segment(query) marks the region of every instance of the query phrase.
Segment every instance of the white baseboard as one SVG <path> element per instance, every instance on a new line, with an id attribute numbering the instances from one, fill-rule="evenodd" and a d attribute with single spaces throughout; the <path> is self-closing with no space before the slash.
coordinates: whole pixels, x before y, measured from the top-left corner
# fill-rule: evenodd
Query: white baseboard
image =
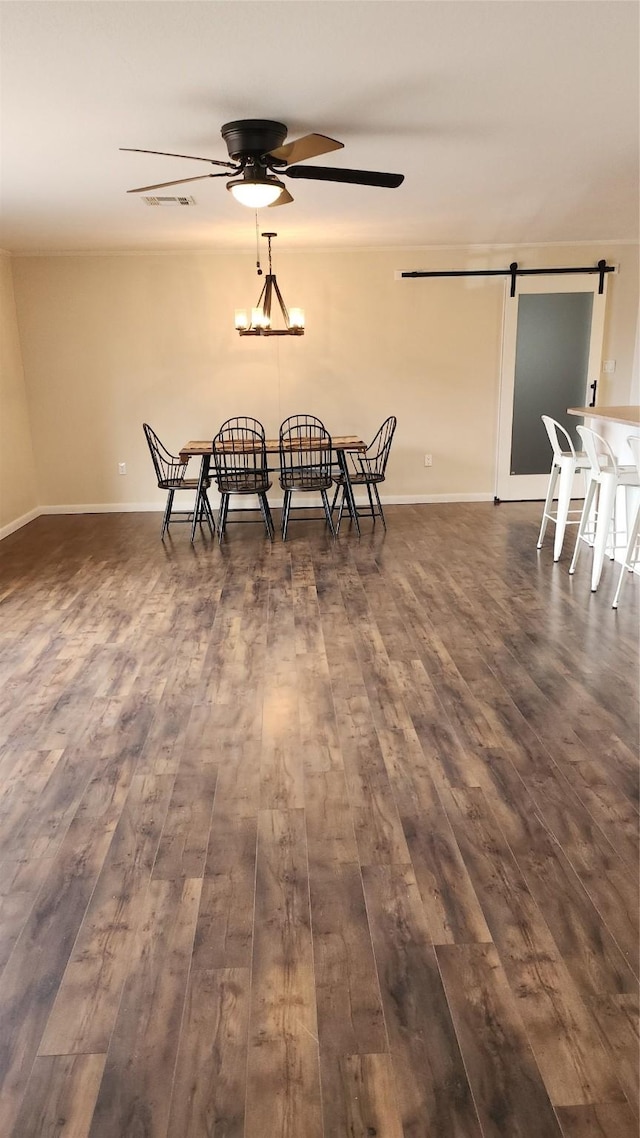
<path id="1" fill-rule="evenodd" d="M 40 508 L 39 513 L 43 515 L 72 514 L 103 513 L 156 512 L 163 513 L 166 502 L 157 502 L 115 503 L 77 504 L 44 506 Z M 181 508 L 176 503 L 176 509 Z"/>
<path id="2" fill-rule="evenodd" d="M 113 503 L 71 505 L 62 505 L 41 507 L 38 512 L 42 514 L 70 514 L 116 512 L 164 512 L 165 501 L 161 502 Z M 456 493 L 425 495 L 381 495 L 382 505 L 405 504 L 418 504 L 493 501 L 493 492 L 484 493 Z M 269 503 L 274 508 L 282 508 L 283 498 L 269 495 Z M 368 508 L 368 499 L 359 494 L 356 498 L 356 505 Z M 210 497 L 215 508 L 218 508 L 218 494 L 210 492 Z M 176 498 L 174 505 L 175 509 L 190 508 L 181 500 L 179 504 Z"/>
<path id="3" fill-rule="evenodd" d="M 37 507 L 27 513 L 9 523 L 0 529 L 0 540 L 15 532 L 39 516 L 42 512 L 41 508 Z"/>
<path id="4" fill-rule="evenodd" d="M 484 493 L 455 493 L 424 495 L 397 495 L 381 496 L 383 505 L 402 504 L 423 504 L 481 502 L 493 502 L 495 496 L 490 492 Z M 356 498 L 356 504 L 368 505 L 368 500 Z"/>
<path id="5" fill-rule="evenodd" d="M 163 513 L 165 502 L 107 503 L 52 505 L 37 507 L 0 529 L 0 541 L 40 516 L 77 514 L 147 512 Z M 488 492 L 469 494 L 462 493 L 423 495 L 395 495 L 381 496 L 383 506 L 397 504 L 420 504 L 468 502 L 493 502 L 493 494 Z M 270 503 L 273 508 L 281 508 L 283 499 L 279 498 L 271 498 Z M 368 509 L 368 499 L 358 496 L 356 500 L 357 505 Z M 217 507 L 216 494 L 212 503 Z"/>

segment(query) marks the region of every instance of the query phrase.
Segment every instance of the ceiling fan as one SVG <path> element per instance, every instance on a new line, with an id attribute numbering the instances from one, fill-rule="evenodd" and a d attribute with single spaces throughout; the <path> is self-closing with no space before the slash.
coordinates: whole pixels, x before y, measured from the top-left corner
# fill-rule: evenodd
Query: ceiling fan
<path id="1" fill-rule="evenodd" d="M 343 143 L 321 134 L 311 133 L 286 144 L 287 126 L 279 122 L 259 119 L 235 120 L 223 125 L 221 132 L 226 144 L 231 161 L 222 161 L 214 159 L 134 148 L 119 148 L 128 151 L 184 158 L 207 162 L 225 169 L 220 171 L 132 189 L 128 193 L 141 193 L 198 180 L 233 175 L 227 183 L 227 188 L 239 202 L 252 208 L 287 204 L 294 200 L 280 179 L 282 175 L 295 179 L 306 179 L 391 188 L 399 187 L 404 179 L 403 175 L 379 172 L 297 164 L 308 159 L 343 148 Z"/>

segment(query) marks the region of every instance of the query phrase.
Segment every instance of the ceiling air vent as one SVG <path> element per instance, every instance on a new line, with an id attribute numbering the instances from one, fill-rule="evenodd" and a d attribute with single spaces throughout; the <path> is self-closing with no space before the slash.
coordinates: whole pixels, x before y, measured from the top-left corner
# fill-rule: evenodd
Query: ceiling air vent
<path id="1" fill-rule="evenodd" d="M 194 206 L 196 203 L 193 196 L 145 196 L 141 199 L 149 206 Z"/>

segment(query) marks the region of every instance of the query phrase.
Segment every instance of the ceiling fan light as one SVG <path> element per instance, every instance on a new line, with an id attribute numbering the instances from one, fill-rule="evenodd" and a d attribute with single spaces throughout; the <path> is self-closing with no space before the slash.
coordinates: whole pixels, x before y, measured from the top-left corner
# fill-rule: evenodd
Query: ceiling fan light
<path id="1" fill-rule="evenodd" d="M 276 178 L 266 176 L 262 178 L 249 178 L 245 177 L 229 181 L 227 187 L 238 202 L 252 209 L 259 209 L 273 204 L 280 196 L 285 186 Z"/>

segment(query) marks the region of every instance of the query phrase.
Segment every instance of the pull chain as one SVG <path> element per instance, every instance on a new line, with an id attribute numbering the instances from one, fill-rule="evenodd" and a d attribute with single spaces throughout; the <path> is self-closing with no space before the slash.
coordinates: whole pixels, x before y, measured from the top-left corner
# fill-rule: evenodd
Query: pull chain
<path id="1" fill-rule="evenodd" d="M 259 238 L 258 216 L 258 212 L 256 210 L 255 215 L 256 245 L 256 262 L 257 274 L 258 276 L 263 275 L 263 271 L 261 267 L 260 261 Z"/>

